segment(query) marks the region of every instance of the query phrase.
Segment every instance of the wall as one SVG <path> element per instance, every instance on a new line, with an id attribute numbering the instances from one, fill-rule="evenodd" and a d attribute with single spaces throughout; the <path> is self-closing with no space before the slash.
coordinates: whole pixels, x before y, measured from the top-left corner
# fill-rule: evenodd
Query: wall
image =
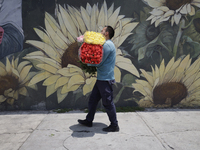
<path id="1" fill-rule="evenodd" d="M 116 84 L 114 84 L 114 101 L 117 106 L 166 107 L 199 107 L 200 103 L 199 95 L 200 83 L 200 71 L 199 73 L 200 60 L 199 56 L 200 50 L 200 4 L 199 0 L 188 1 L 142 0 L 128 0 L 124 1 L 116 0 L 111 1 L 95 0 L 32 0 L 0 0 L 0 91 L 0 110 L 25 110 L 66 108 L 83 109 L 87 107 L 87 103 L 93 86 L 96 80 L 96 75 L 92 75 L 87 73 L 82 69 L 78 60 L 78 50 L 81 44 L 76 41 L 77 36 L 83 35 L 87 31 L 93 31 L 100 32 L 105 25 L 109 25 L 113 27 L 115 31 L 115 35 L 112 39 L 116 47 L 116 57 L 115 74 Z M 101 102 L 98 107 L 102 107 Z"/>

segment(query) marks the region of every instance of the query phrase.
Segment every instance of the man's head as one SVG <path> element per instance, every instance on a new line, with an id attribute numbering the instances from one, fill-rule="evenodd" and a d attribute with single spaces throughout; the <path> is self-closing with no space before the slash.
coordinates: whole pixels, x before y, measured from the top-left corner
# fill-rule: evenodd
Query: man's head
<path id="1" fill-rule="evenodd" d="M 115 31 L 114 30 L 111 26 L 106 26 L 102 29 L 101 33 L 106 37 L 106 40 L 111 39 L 114 35 Z"/>

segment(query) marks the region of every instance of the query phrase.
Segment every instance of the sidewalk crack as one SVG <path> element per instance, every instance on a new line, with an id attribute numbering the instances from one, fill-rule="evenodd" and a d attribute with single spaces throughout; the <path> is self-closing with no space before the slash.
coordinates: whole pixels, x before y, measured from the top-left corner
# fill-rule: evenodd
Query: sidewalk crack
<path id="1" fill-rule="evenodd" d="M 147 121 L 145 121 L 145 119 L 140 115 L 140 113 L 136 112 L 141 119 L 153 134 L 156 137 L 156 139 L 158 139 L 159 142 L 161 143 L 161 144 L 167 150 L 166 146 L 164 145 L 164 143 L 169 146 L 171 148 L 164 140 L 162 140 L 157 136 L 157 133 L 147 124 Z M 163 142 L 162 141 L 163 141 Z M 163 142 L 164 142 L 164 143 Z"/>
<path id="2" fill-rule="evenodd" d="M 23 143 L 18 149 L 18 150 L 22 149 L 21 148 L 24 144 L 29 138 L 34 131 L 37 130 L 37 129 L 43 121 L 50 113 L 49 111 L 46 115 L 40 122 L 37 126 L 36 128 L 31 131 L 29 136 L 28 136 L 24 142 L 21 143 Z"/>

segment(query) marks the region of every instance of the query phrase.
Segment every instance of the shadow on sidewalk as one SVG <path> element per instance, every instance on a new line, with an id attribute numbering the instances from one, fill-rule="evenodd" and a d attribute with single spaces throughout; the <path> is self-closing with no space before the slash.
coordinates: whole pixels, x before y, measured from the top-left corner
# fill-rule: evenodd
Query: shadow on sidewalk
<path id="1" fill-rule="evenodd" d="M 81 138 L 88 137 L 93 137 L 96 133 L 101 134 L 106 134 L 108 133 L 101 130 L 105 127 L 106 127 L 108 126 L 102 123 L 93 123 L 93 126 L 91 127 L 87 127 L 79 124 L 73 125 L 69 127 L 73 132 L 71 135 L 73 137 Z"/>

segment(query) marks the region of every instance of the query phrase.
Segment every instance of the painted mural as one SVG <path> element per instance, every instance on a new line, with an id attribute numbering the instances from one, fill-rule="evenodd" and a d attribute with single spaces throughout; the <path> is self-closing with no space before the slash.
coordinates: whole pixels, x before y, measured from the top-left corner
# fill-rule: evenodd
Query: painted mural
<path id="1" fill-rule="evenodd" d="M 99 0 L 93 1 L 45 0 L 28 1 L 18 0 L 4 1 L 6 0 L 0 0 L 0 91 L 0 110 L 46 109 L 69 108 L 81 109 L 87 107 L 87 102 L 96 79 L 96 73 L 93 74 L 85 71 L 78 58 L 78 50 L 82 44 L 76 39 L 87 31 L 91 31 L 100 32 L 105 25 L 109 25 L 113 27 L 115 31 L 115 35 L 112 39 L 116 47 L 117 52 L 115 68 L 115 73 L 116 83 L 114 86 L 114 101 L 117 106 L 163 107 L 196 107 L 200 106 L 200 95 L 199 91 L 200 87 L 200 42 L 200 0 L 133 0 L 123 1 L 115 0 L 111 1 Z"/>

